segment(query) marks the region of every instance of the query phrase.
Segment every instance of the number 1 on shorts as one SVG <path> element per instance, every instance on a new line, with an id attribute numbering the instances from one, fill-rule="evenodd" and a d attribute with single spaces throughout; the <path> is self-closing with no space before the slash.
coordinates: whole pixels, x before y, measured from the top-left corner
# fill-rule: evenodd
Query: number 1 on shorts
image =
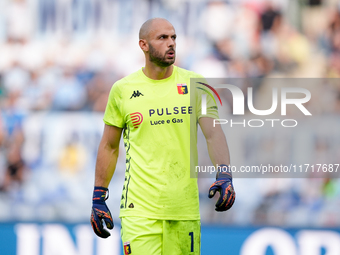
<path id="1" fill-rule="evenodd" d="M 189 234 L 191 237 L 191 252 L 194 252 L 194 233 L 193 232 L 189 232 Z"/>

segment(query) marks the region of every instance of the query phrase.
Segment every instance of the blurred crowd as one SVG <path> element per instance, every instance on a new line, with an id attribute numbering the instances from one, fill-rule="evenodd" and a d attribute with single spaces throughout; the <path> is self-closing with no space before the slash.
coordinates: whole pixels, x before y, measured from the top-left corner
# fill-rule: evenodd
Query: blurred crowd
<path id="1" fill-rule="evenodd" d="M 138 46 L 138 30 L 142 23 L 150 17 L 164 17 L 174 24 L 178 36 L 176 65 L 199 73 L 207 77 L 257 78 L 259 82 L 254 85 L 255 101 L 261 102 L 268 94 L 268 89 L 261 81 L 267 78 L 340 78 L 340 2 L 331 0 L 304 0 L 299 1 L 279 0 L 233 0 L 227 1 L 203 0 L 199 1 L 179 0 L 100 0 L 2 0 L 0 4 L 0 205 L 0 221 L 21 220 L 50 220 L 87 221 L 89 216 L 97 145 L 102 131 L 101 117 L 105 108 L 110 88 L 115 81 L 141 68 L 144 63 L 143 55 Z M 331 226 L 340 226 L 340 184 L 337 179 L 318 178 L 314 179 L 239 179 L 234 182 L 237 187 L 238 201 L 228 215 L 213 214 L 212 201 L 207 200 L 206 191 L 211 180 L 199 180 L 201 196 L 202 221 L 206 223 L 243 224 L 259 224 Z M 314 113 L 328 115 L 339 122 L 340 104 L 340 83 L 335 80 L 310 88 L 314 97 L 309 106 Z M 114 217 L 118 218 L 118 209 L 124 172 L 124 159 L 120 159 L 111 187 L 111 205 Z M 316 137 L 314 154 L 321 156 L 330 152 L 339 159 L 339 137 Z M 256 198 L 250 196 L 249 187 L 260 191 Z M 254 143 L 247 141 L 243 149 L 248 150 Z"/>

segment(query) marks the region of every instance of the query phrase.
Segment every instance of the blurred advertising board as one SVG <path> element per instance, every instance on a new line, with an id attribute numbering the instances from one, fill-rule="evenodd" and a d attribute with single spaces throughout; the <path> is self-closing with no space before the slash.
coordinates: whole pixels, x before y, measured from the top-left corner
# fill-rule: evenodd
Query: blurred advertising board
<path id="1" fill-rule="evenodd" d="M 340 229 L 310 229 L 266 227 L 228 227 L 202 226 L 201 254 L 223 254 L 258 255 L 307 255 L 340 254 Z M 101 254 L 120 255 L 123 253 L 120 237 L 120 227 L 116 226 L 111 232 L 111 236 L 107 239 L 101 239 L 96 237 L 91 228 L 90 224 L 36 223 L 2 223 L 0 226 L 0 255 L 97 255 Z"/>

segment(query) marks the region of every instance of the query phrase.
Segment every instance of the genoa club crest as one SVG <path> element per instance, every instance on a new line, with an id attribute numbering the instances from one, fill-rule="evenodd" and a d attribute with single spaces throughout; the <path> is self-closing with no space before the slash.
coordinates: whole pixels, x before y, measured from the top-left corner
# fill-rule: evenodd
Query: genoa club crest
<path id="1" fill-rule="evenodd" d="M 187 84 L 177 84 L 178 95 L 179 94 L 188 94 L 188 89 Z"/>
<path id="2" fill-rule="evenodd" d="M 128 240 L 128 242 L 124 242 L 124 254 L 126 255 L 131 254 L 131 250 L 130 243 Z"/>

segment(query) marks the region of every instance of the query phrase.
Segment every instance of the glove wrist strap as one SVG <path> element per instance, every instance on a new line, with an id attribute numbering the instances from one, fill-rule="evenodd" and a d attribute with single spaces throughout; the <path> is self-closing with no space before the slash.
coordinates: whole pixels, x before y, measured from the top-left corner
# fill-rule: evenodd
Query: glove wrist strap
<path id="1" fill-rule="evenodd" d="M 109 193 L 108 188 L 97 186 L 94 187 L 93 196 L 93 203 L 104 203 L 109 197 Z"/>
<path id="2" fill-rule="evenodd" d="M 232 174 L 231 170 L 228 165 L 224 164 L 222 164 L 218 166 L 216 177 L 216 181 L 218 179 L 225 178 L 232 179 Z"/>

